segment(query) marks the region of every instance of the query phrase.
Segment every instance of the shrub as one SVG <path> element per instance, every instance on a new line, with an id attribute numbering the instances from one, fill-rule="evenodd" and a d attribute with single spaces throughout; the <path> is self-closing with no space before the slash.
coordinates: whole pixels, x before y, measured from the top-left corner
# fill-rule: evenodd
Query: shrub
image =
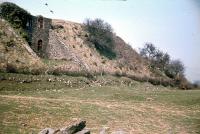
<path id="1" fill-rule="evenodd" d="M 19 30 L 20 35 L 22 35 L 22 37 L 28 41 L 28 33 L 26 31 L 27 25 L 26 27 L 27 23 L 28 22 L 32 19 L 32 15 L 25 10 L 13 3 L 7 2 L 3 2 L 5 3 L 0 4 L 0 12 L 1 10 L 0 17 L 1 17 L 8 21 L 8 22 L 12 24 L 12 25 L 15 29 Z"/>
<path id="2" fill-rule="evenodd" d="M 179 60 L 174 60 L 170 62 L 167 66 L 165 70 L 165 74 L 169 77 L 174 79 L 177 75 L 183 75 L 184 73 L 185 68 L 184 67 L 183 63 Z"/>
<path id="3" fill-rule="evenodd" d="M 197 81 L 193 82 L 193 87 L 196 88 L 200 88 L 200 81 Z"/>
<path id="4" fill-rule="evenodd" d="M 164 71 L 165 67 L 169 64 L 170 59 L 170 55 L 166 53 L 164 53 L 160 50 L 155 47 L 152 43 L 146 43 L 144 47 L 141 49 L 140 50 L 140 55 L 145 58 L 149 60 L 150 62 L 150 68 L 155 70 L 158 69 L 162 71 Z"/>
<path id="5" fill-rule="evenodd" d="M 64 26 L 62 25 L 57 24 L 59 25 L 51 25 L 51 29 L 55 30 L 56 29 L 64 29 Z"/>
<path id="6" fill-rule="evenodd" d="M 17 28 L 21 28 L 26 29 L 26 25 L 28 20 L 32 18 L 32 16 L 25 10 L 16 5 L 16 4 L 8 2 L 5 2 L 1 4 L 0 7 L 1 13 L 1 17 L 2 17 L 8 21 L 12 24 Z"/>
<path id="7" fill-rule="evenodd" d="M 169 77 L 170 78 L 175 79 L 177 75 L 184 75 L 184 72 L 185 68 L 183 64 L 180 60 L 170 60 L 170 55 L 166 53 L 164 53 L 160 50 L 155 47 L 152 43 L 146 43 L 144 47 L 141 49 L 140 50 L 140 55 L 145 58 L 149 61 L 149 66 L 151 70 L 153 73 L 158 75 L 159 76 L 163 76 L 163 74 Z"/>
<path id="8" fill-rule="evenodd" d="M 148 81 L 149 82 L 154 85 L 160 85 L 161 83 L 159 79 L 153 78 L 149 78 Z"/>
<path id="9" fill-rule="evenodd" d="M 179 74 L 174 78 L 175 80 L 175 85 L 182 89 L 191 89 L 192 88 L 192 84 L 187 80 L 183 74 Z"/>
<path id="10" fill-rule="evenodd" d="M 122 73 L 118 70 L 116 72 L 115 70 L 114 76 L 118 77 L 122 77 Z"/>
<path id="11" fill-rule="evenodd" d="M 16 67 L 12 64 L 7 64 L 6 71 L 9 73 L 17 73 L 17 71 Z"/>
<path id="12" fill-rule="evenodd" d="M 100 19 L 97 19 L 93 20 L 87 19 L 84 23 L 86 29 L 89 33 L 89 35 L 88 40 L 93 43 L 96 49 L 100 54 L 105 56 L 106 57 L 110 59 L 112 59 L 116 58 L 116 52 L 114 50 L 115 45 L 113 37 L 113 31 L 111 25 L 107 23 Z"/>
<path id="13" fill-rule="evenodd" d="M 6 46 L 9 47 L 14 47 L 15 45 L 15 43 L 13 39 L 10 39 L 7 43 L 6 41 Z"/>
<path id="14" fill-rule="evenodd" d="M 155 57 L 156 51 L 156 47 L 151 43 L 146 43 L 144 47 L 145 48 L 140 49 L 140 55 L 146 58 L 151 58 Z"/>
<path id="15" fill-rule="evenodd" d="M 1 37 L 1 36 L 5 36 L 6 34 L 4 33 L 6 32 L 0 29 L 0 39 Z"/>

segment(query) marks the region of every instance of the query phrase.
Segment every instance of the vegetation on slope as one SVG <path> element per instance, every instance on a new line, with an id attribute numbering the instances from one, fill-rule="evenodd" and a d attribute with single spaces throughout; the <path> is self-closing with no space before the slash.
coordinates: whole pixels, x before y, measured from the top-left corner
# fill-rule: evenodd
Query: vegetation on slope
<path id="1" fill-rule="evenodd" d="M 27 28 L 27 26 L 28 22 L 32 19 L 32 15 L 22 8 L 13 3 L 7 2 L 3 2 L 5 3 L 0 4 L 0 15 L 3 19 L 7 20 L 11 25 L 12 23 L 12 27 L 18 30 L 21 36 L 27 40 L 25 41 L 29 41 L 28 33 L 26 32 Z"/>
<path id="2" fill-rule="evenodd" d="M 147 44 L 141 51 L 141 55 L 146 58 L 149 63 L 150 71 L 143 63 L 143 58 L 129 46 L 120 38 L 114 35 L 111 25 L 107 23 L 100 19 L 90 20 L 88 18 L 84 24 L 87 31 L 88 31 L 89 35 L 85 34 L 89 42 L 89 43 L 93 44 L 97 51 L 102 55 L 110 59 L 114 59 L 118 56 L 117 60 L 113 62 L 111 60 L 111 64 L 115 62 L 117 63 L 115 67 L 116 71 L 112 74 L 119 76 L 125 76 L 131 78 L 135 80 L 152 82 L 150 83 L 157 85 L 161 84 L 166 86 L 170 85 L 172 86 L 177 85 L 184 89 L 189 88 L 188 83 L 184 76 L 184 67 L 180 61 L 171 61 L 169 55 L 157 49 L 151 44 Z M 10 22 L 15 29 L 15 32 L 16 28 L 22 36 L 28 40 L 29 37 L 25 31 L 28 23 L 32 17 L 28 12 L 12 3 L 6 2 L 0 5 L 1 17 L 5 19 Z M 2 40 L 2 49 L 5 55 L 8 48 L 17 48 L 15 44 L 21 44 L 16 41 L 17 35 L 12 35 L 7 37 L 3 36 L 8 34 L 8 28 L 4 27 L 0 33 Z M 15 58 L 11 59 L 16 61 L 11 64 L 5 64 L 6 60 L 4 57 L 4 62 L 0 63 L 7 66 L 3 68 L 8 72 L 32 72 L 28 69 L 21 69 L 27 71 L 19 71 L 20 66 L 16 67 L 15 65 L 26 66 L 24 62 L 18 62 L 21 61 Z M 80 75 L 85 72 L 76 71 L 72 72 L 68 70 L 60 71 L 60 68 L 48 67 L 47 71 L 46 69 L 41 69 L 41 73 L 60 74 Z M 9 49 L 14 50 L 15 54 L 9 54 L 14 57 L 24 53 L 17 52 L 16 53 L 17 49 Z M 94 65 L 97 66 L 97 62 L 93 62 Z M 172 83 L 170 79 L 171 77 L 174 81 Z M 86 72 L 87 77 L 87 74 L 91 72 Z M 101 66 L 99 70 L 102 70 Z M 29 64 L 28 62 L 25 63 Z M 158 74 L 160 75 L 153 75 Z"/>
<path id="3" fill-rule="evenodd" d="M 29 46 L 26 41 L 19 37 L 19 35 L 15 33 L 15 30 L 9 25 L 7 21 L 0 19 L 0 71 L 3 72 L 23 73 L 28 73 L 37 74 L 43 72 L 44 72 L 45 68 L 44 64 L 40 61 L 39 57 L 35 54 Z"/>
<path id="4" fill-rule="evenodd" d="M 116 52 L 114 51 L 115 43 L 113 37 L 113 31 L 111 25 L 105 22 L 101 19 L 97 19 L 93 20 L 87 19 L 84 24 L 85 24 L 86 29 L 89 33 L 89 41 L 93 43 L 95 46 L 95 47 L 99 52 L 101 54 L 106 57 L 110 59 L 112 59 L 116 58 Z"/>
<path id="5" fill-rule="evenodd" d="M 151 70 L 151 71 L 160 75 L 166 76 L 170 78 L 174 79 L 176 85 L 177 85 L 182 88 L 191 88 L 191 85 L 187 80 L 184 75 L 185 68 L 183 64 L 180 60 L 171 60 L 170 55 L 167 53 L 162 52 L 162 51 L 157 48 L 151 43 L 146 43 L 144 47 L 141 49 L 140 50 L 140 55 L 146 59 L 149 63 L 149 67 Z"/>

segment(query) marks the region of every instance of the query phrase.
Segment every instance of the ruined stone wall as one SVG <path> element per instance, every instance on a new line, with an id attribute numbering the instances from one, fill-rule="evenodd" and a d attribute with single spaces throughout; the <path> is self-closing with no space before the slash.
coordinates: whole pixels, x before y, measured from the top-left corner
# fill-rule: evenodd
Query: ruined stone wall
<path id="1" fill-rule="evenodd" d="M 49 44 L 46 48 L 46 52 L 45 52 L 48 59 L 56 59 L 60 60 L 62 59 L 69 60 L 73 57 L 69 50 L 68 46 L 61 42 L 56 35 L 54 30 L 49 30 Z"/>
<path id="2" fill-rule="evenodd" d="M 46 50 L 49 43 L 49 31 L 51 28 L 51 24 L 52 20 L 47 18 L 45 18 L 41 16 L 35 16 L 37 17 L 33 17 L 32 24 L 32 28 L 31 47 L 38 55 L 39 56 L 45 58 L 43 57 L 47 57 Z"/>

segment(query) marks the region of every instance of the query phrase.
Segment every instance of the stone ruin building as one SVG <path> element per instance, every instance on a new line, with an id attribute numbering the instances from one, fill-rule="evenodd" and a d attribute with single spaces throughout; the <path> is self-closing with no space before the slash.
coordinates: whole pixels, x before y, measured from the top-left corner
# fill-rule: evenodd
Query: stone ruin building
<path id="1" fill-rule="evenodd" d="M 46 54 L 47 50 L 46 50 L 49 43 L 49 31 L 51 28 L 52 19 L 46 18 L 42 16 L 33 16 L 32 19 L 27 22 L 27 29 L 30 39 L 29 43 L 32 49 L 36 52 L 38 56 L 42 57 L 46 57 L 47 56 Z"/>

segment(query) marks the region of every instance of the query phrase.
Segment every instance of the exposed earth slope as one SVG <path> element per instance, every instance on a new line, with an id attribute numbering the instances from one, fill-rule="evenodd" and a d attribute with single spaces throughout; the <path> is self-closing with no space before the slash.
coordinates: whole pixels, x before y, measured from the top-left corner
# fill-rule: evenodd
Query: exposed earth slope
<path id="1" fill-rule="evenodd" d="M 38 56 L 33 51 L 29 46 L 27 42 L 13 29 L 9 23 L 2 19 L 0 19 L 0 70 L 4 72 L 9 72 L 28 73 L 38 73 L 45 70 L 45 66 Z"/>
<path id="2" fill-rule="evenodd" d="M 0 19 L 1 31 L 1 64 L 0 69 L 5 71 L 24 72 L 31 72 L 32 68 L 33 69 L 43 68 L 39 71 L 60 72 L 81 72 L 86 71 L 92 73 L 102 73 L 117 74 L 115 73 L 123 74 L 123 73 L 135 75 L 146 76 L 150 76 L 150 72 L 147 67 L 144 63 L 142 58 L 129 46 L 119 37 L 115 36 L 115 41 L 116 45 L 115 50 L 117 54 L 117 58 L 113 60 L 109 60 L 109 59 L 99 54 L 96 49 L 92 46 L 91 42 L 87 42 L 88 34 L 84 29 L 83 25 L 76 23 L 67 21 L 59 20 L 52 20 L 52 26 L 59 28 L 54 28 L 50 29 L 49 34 L 49 45 L 47 48 L 48 59 L 41 60 L 34 51 L 30 48 L 28 44 L 12 27 L 7 21 Z M 45 67 L 42 61 L 44 61 L 48 66 L 48 68 Z M 9 71 L 9 65 L 13 69 Z M 62 25 L 62 28 L 57 27 Z"/>
<path id="3" fill-rule="evenodd" d="M 89 33 L 87 24 L 81 24 L 68 21 L 46 18 L 42 16 L 33 16 L 25 10 L 12 3 L 6 2 L 0 5 L 2 11 L 0 23 L 1 29 L 0 33 L 1 53 L 0 58 L 1 62 L 0 66 L 0 70 L 4 72 L 30 73 L 37 74 L 41 73 L 56 74 L 66 74 L 85 75 L 89 76 L 99 74 L 109 74 L 117 76 L 126 76 L 142 81 L 149 81 L 152 83 L 169 85 L 171 80 L 165 74 L 150 70 L 147 59 L 142 58 L 135 50 L 119 37 L 111 31 L 109 36 L 109 40 L 112 40 L 112 44 L 106 43 L 107 37 L 102 35 L 108 35 L 104 32 L 100 33 L 101 28 L 98 28 L 94 33 L 101 36 L 96 36 L 94 41 L 92 38 L 94 37 L 90 31 Z M 114 53 L 114 58 L 109 58 L 108 55 L 112 55 Z M 107 54 L 100 52 L 105 50 Z"/>
<path id="4" fill-rule="evenodd" d="M 70 61 L 79 65 L 80 65 L 80 70 L 86 70 L 90 72 L 99 73 L 104 72 L 113 74 L 117 72 L 120 73 L 124 73 L 140 75 L 145 75 L 149 76 L 150 72 L 147 68 L 143 62 L 143 59 L 138 55 L 136 51 L 135 51 L 122 40 L 121 38 L 114 35 L 115 42 L 116 48 L 115 46 L 115 50 L 117 54 L 117 58 L 113 60 L 109 60 L 109 59 L 99 54 L 93 45 L 87 40 L 88 36 L 88 34 L 85 30 L 83 25 L 76 23 L 67 21 L 59 20 L 52 20 L 53 26 L 54 27 L 58 27 L 50 30 L 50 35 L 49 40 L 50 38 L 50 44 L 48 50 L 48 55 L 49 59 L 56 59 Z M 66 66 L 66 64 L 62 64 L 64 65 L 59 65 L 62 66 Z"/>

